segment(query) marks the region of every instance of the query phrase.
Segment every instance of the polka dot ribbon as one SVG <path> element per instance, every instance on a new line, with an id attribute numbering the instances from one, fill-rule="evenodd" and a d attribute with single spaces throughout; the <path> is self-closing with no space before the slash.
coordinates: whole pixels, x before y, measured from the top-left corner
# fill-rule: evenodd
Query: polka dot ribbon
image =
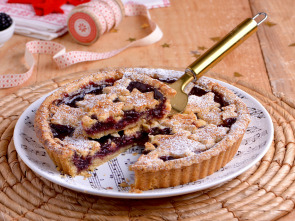
<path id="1" fill-rule="evenodd" d="M 124 6 L 125 16 L 132 16 L 143 15 L 148 19 L 149 25 L 152 31 L 150 34 L 138 40 L 132 42 L 122 48 L 106 52 L 101 53 L 84 51 L 74 51 L 66 52 L 66 48 L 61 44 L 51 41 L 42 41 L 38 40 L 34 41 L 31 41 L 26 44 L 25 56 L 25 60 L 29 66 L 29 70 L 25 73 L 19 74 L 8 74 L 0 75 L 0 88 L 5 88 L 14 87 L 20 85 L 29 79 L 33 71 L 35 64 L 35 60 L 33 54 L 49 54 L 53 56 L 53 59 L 59 68 L 65 68 L 74 64 L 87 61 L 95 61 L 109 58 L 114 56 L 118 54 L 128 48 L 133 47 L 144 46 L 152 44 L 158 41 L 162 38 L 163 34 L 162 32 L 156 23 L 152 21 L 150 15 L 146 6 L 138 4 L 132 3 L 128 3 Z M 110 30 L 112 26 L 117 27 L 121 20 L 123 15 L 119 15 L 118 8 L 112 12 L 113 16 L 110 16 L 110 10 L 106 14 L 112 21 L 104 18 L 105 22 L 105 26 L 101 29 L 99 29 L 98 34 L 101 35 L 106 31 Z M 114 2 L 114 0 L 102 0 L 104 8 L 108 2 Z M 83 7 L 90 7 L 83 4 L 77 7 L 78 8 L 83 9 Z M 101 1 L 95 1 L 93 2 L 89 2 L 90 5 Z M 99 9 L 101 11 L 97 11 L 97 14 L 103 14 L 101 10 Z"/>

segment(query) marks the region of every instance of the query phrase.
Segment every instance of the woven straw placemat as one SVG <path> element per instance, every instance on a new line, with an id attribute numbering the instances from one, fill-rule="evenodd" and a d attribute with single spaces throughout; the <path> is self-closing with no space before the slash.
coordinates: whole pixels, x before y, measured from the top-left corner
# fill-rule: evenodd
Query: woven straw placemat
<path id="1" fill-rule="evenodd" d="M 276 220 L 294 209 L 295 195 L 295 169 L 294 165 L 295 151 L 294 133 L 295 129 L 295 104 L 293 100 L 283 97 L 279 98 L 266 92 L 255 89 L 249 84 L 224 78 L 217 74 L 211 74 L 211 76 L 232 84 L 240 88 L 253 96 L 261 102 L 271 115 L 274 125 L 274 140 L 269 150 L 262 160 L 246 172 L 223 185 L 202 191 L 180 196 L 160 199 L 138 200 L 115 199 L 93 196 L 73 191 L 50 182 L 31 171 L 20 159 L 15 149 L 12 137 L 15 124 L 22 112 L 34 101 L 56 88 L 82 76 L 84 73 L 76 73 L 51 80 L 32 86 L 24 88 L 0 100 L 0 187 L 0 220 L 135 220 L 243 220 Z"/>

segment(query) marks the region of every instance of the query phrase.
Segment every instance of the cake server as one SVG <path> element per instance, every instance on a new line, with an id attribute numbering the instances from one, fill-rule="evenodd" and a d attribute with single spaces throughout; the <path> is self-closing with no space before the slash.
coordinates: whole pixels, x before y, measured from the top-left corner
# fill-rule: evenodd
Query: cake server
<path id="1" fill-rule="evenodd" d="M 209 49 L 195 61 L 186 68 L 185 72 L 178 80 L 171 84 L 168 85 L 177 91 L 177 93 L 174 98 L 171 99 L 171 104 L 172 108 L 171 112 L 174 113 L 182 112 L 185 108 L 187 104 L 188 100 L 188 95 L 184 92 L 184 88 L 192 81 L 196 81 L 205 73 L 216 64 L 224 57 L 243 42 L 254 33 L 256 32 L 257 28 L 261 23 L 267 19 L 267 14 L 263 12 L 256 14 L 253 18 L 247 18 L 223 38 Z M 255 19 L 260 16 L 264 16 L 258 23 Z"/>

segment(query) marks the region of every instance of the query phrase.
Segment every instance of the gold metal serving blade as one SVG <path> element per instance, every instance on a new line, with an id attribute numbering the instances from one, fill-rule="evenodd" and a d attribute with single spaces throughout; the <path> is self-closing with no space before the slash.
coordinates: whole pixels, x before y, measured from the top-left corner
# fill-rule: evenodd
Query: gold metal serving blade
<path id="1" fill-rule="evenodd" d="M 186 68 L 184 75 L 180 77 L 177 81 L 168 85 L 177 91 L 177 93 L 174 98 L 171 99 L 171 105 L 172 107 L 171 114 L 182 112 L 185 108 L 187 104 L 188 100 L 188 95 L 184 92 L 184 88 L 186 87 L 188 83 L 194 80 L 195 81 L 201 77 L 205 73 L 210 69 L 235 48 L 238 46 L 254 33 L 257 29 L 258 25 L 265 21 L 267 17 L 266 13 L 262 12 L 256 15 L 252 18 L 246 19 L 235 28 L 228 34 L 218 42 L 209 49 L 195 61 Z M 258 23 L 255 19 L 261 15 L 264 16 Z"/>
<path id="2" fill-rule="evenodd" d="M 177 94 L 171 99 L 170 100 L 172 108 L 171 110 L 171 114 L 173 114 L 181 112 L 184 110 L 187 104 L 188 100 L 188 96 L 184 91 L 185 86 L 194 79 L 194 77 L 191 73 L 185 72 L 178 80 L 171 84 L 169 84 L 169 86 L 176 90 Z"/>

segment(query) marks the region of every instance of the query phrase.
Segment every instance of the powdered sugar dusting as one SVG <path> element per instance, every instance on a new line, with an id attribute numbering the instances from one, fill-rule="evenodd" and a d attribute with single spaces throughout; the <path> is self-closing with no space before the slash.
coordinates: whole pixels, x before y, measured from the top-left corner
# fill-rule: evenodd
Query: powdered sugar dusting
<path id="1" fill-rule="evenodd" d="M 122 188 L 118 186 L 118 182 L 114 182 L 114 178 L 118 177 L 118 174 L 130 183 L 134 183 L 134 172 L 128 170 L 131 162 L 135 162 L 138 158 L 140 154 L 135 155 L 132 148 L 124 153 L 114 160 L 99 167 L 93 172 L 94 176 L 84 180 L 82 176 L 74 177 L 61 176 L 47 154 L 41 156 L 36 154 L 36 150 L 44 151 L 44 147 L 35 144 L 35 132 L 31 127 L 29 123 L 33 123 L 35 116 L 35 112 L 45 97 L 30 108 L 27 109 L 21 117 L 16 127 L 15 136 L 15 144 L 20 157 L 38 174 L 45 177 L 49 177 L 52 182 L 84 192 L 86 191 L 90 194 L 105 196 L 128 198 L 157 198 L 165 196 L 184 194 L 191 192 L 199 191 L 212 186 L 217 185 L 229 180 L 245 171 L 257 162 L 258 162 L 267 150 L 272 140 L 272 122 L 267 113 L 259 103 L 245 92 L 233 87 L 233 89 L 246 103 L 250 108 L 254 108 L 258 111 L 263 111 L 263 115 L 267 118 L 257 118 L 256 111 L 252 116 L 253 121 L 243 139 L 241 148 L 239 148 L 239 152 L 227 166 L 210 176 L 195 182 L 171 188 L 153 189 L 155 190 L 145 191 L 139 194 L 130 193 L 128 188 Z M 161 163 L 161 168 L 165 169 L 174 168 L 181 168 L 183 164 L 179 162 L 188 162 L 185 166 L 195 162 L 197 163 L 210 153 L 216 154 L 216 150 L 221 146 L 219 144 L 215 147 L 211 148 L 203 153 L 182 159 L 164 161 L 158 158 L 153 162 L 157 163 Z M 116 161 L 116 168 L 122 169 L 122 172 L 110 170 L 110 166 Z M 226 140 L 236 138 L 229 132 L 226 136 Z M 91 182 L 96 179 L 100 181 L 99 185 L 93 186 Z M 247 144 L 245 143 L 255 136 L 256 140 Z M 23 145 L 36 148 L 34 152 L 31 148 L 24 148 Z M 233 124 L 230 130 L 234 129 L 237 123 Z M 238 122 L 240 119 L 240 112 L 238 109 Z M 139 149 L 135 146 L 134 150 L 138 153 Z M 26 139 L 28 135 L 34 140 Z M 225 138 L 220 144 L 224 144 Z M 161 175 L 158 179 L 162 180 Z M 263 136 L 257 136 L 258 133 Z M 223 84 L 231 88 L 231 86 Z M 199 161 L 195 161 L 197 157 Z M 149 165 L 144 168 L 148 168 Z"/>
<path id="2" fill-rule="evenodd" d="M 182 71 L 174 71 L 162 69 L 158 69 L 140 68 L 135 68 L 131 70 L 133 70 L 140 73 L 143 73 L 151 77 L 155 77 L 161 80 L 168 80 L 177 79 L 185 73 Z"/>
<path id="3" fill-rule="evenodd" d="M 63 144 L 68 146 L 72 148 L 77 150 L 84 151 L 90 150 L 94 148 L 98 150 L 100 149 L 100 144 L 97 142 L 89 140 L 74 138 L 70 137 L 66 137 L 62 142 L 63 142 Z"/>
<path id="4" fill-rule="evenodd" d="M 97 103 L 90 111 L 87 115 L 91 116 L 94 114 L 95 114 L 98 120 L 103 121 L 109 118 L 109 117 L 113 117 L 122 116 L 123 114 L 122 108 L 124 105 L 124 103 L 122 102 L 118 102 L 114 103 L 113 101 L 108 98 L 106 96 L 106 98 L 99 101 Z"/>
<path id="5" fill-rule="evenodd" d="M 168 127 L 172 130 L 172 134 L 166 135 L 154 135 L 150 137 L 150 144 L 154 146 L 154 150 L 146 156 L 139 159 L 136 164 L 147 164 L 141 160 L 145 161 L 148 159 L 163 163 L 158 157 L 172 157 L 176 159 L 195 156 L 213 147 L 224 138 L 229 135 L 230 129 L 222 126 L 223 121 L 228 118 L 237 116 L 235 104 L 231 104 L 221 108 L 221 104 L 215 101 L 215 94 L 213 90 L 201 96 L 191 95 L 190 94 L 187 107 L 183 113 L 172 117 L 167 117 L 163 120 L 154 120 L 151 124 L 157 125 L 160 131 Z M 99 142 L 88 139 L 85 130 L 98 122 L 103 122 L 111 117 L 117 121 L 121 120 L 124 113 L 124 111 L 133 110 L 140 112 L 153 108 L 159 104 L 159 100 L 154 99 L 154 92 L 148 92 L 142 93 L 135 87 L 131 92 L 127 88 L 131 81 L 138 81 L 146 83 L 151 82 L 159 83 L 160 82 L 145 77 L 144 81 L 142 79 L 142 73 L 152 77 L 165 80 L 176 79 L 180 77 L 183 73 L 174 71 L 159 69 L 154 70 L 143 68 L 136 68 L 134 69 L 127 69 L 124 73 L 122 78 L 118 80 L 111 86 L 105 87 L 101 95 L 87 94 L 83 100 L 77 102 L 77 106 L 76 110 L 82 110 L 87 113 L 82 119 L 82 123 L 80 123 L 80 116 L 78 118 L 76 113 L 70 118 L 66 113 L 64 116 L 66 120 L 76 118 L 75 130 L 72 137 L 67 137 L 62 141 L 65 146 L 69 146 L 84 154 L 94 149 L 99 150 L 100 146 Z M 196 83 L 207 92 L 217 85 L 212 81 L 203 77 Z M 134 130 L 131 128 L 128 129 L 134 134 L 142 130 L 149 131 L 150 127 L 146 121 L 145 126 L 140 125 L 136 125 Z M 231 129 L 235 128 L 239 134 L 245 131 L 246 120 L 242 123 L 235 123 Z M 225 92 L 221 89 L 221 96 Z M 102 136 L 108 135 L 103 132 Z M 191 82 L 190 87 L 193 86 Z M 207 89 L 206 85 L 209 85 Z M 99 137 L 93 137 L 98 139 Z"/>
<path id="6" fill-rule="evenodd" d="M 116 97 L 121 95 L 125 96 L 130 94 L 129 90 L 127 88 L 131 80 L 129 79 L 124 75 L 123 78 L 116 81 L 113 86 L 105 87 L 103 90 L 104 93 L 109 94 L 109 96 L 115 95 Z"/>
<path id="7" fill-rule="evenodd" d="M 191 135 L 191 139 L 193 139 L 200 142 L 205 145 L 209 147 L 213 146 L 215 144 L 224 138 L 227 133 L 229 129 L 225 127 L 217 127 L 216 125 L 210 124 L 206 126 L 202 128 L 201 128 Z"/>
<path id="8" fill-rule="evenodd" d="M 76 127 L 84 114 L 85 114 L 83 110 L 77 108 L 73 108 L 63 104 L 58 107 L 52 105 L 51 110 L 54 113 L 51 119 L 51 123 L 63 125 L 66 125 Z"/>
<path id="9" fill-rule="evenodd" d="M 81 107 L 87 111 L 91 110 L 97 103 L 98 101 L 102 101 L 102 100 L 106 99 L 106 94 L 102 94 L 98 95 L 87 94 L 82 101 L 78 101 L 77 104 L 77 106 Z"/>
<path id="10" fill-rule="evenodd" d="M 154 144 L 158 144 L 156 151 L 157 152 L 159 156 L 171 156 L 175 158 L 180 158 L 195 155 L 197 151 L 198 153 L 207 149 L 205 145 L 197 141 L 188 138 L 184 136 L 175 135 L 169 136 L 165 135 L 167 136 L 160 136 L 153 141 Z"/>
<path id="11" fill-rule="evenodd" d="M 193 95 L 189 96 L 187 110 L 188 108 L 190 112 L 191 111 L 195 113 L 204 112 L 208 112 L 215 107 L 219 107 L 220 105 L 220 104 L 215 102 L 214 99 L 214 93 L 210 92 L 202 96 L 197 96 Z"/>
<path id="12" fill-rule="evenodd" d="M 154 107 L 158 104 L 160 103 L 158 101 L 154 99 L 154 93 L 152 92 L 142 93 L 138 90 L 136 88 L 134 89 L 133 89 L 129 96 L 119 97 L 120 100 L 124 102 L 124 105 L 123 110 L 129 110 L 134 109 L 139 112 L 142 112 L 148 109 L 156 108 Z"/>

